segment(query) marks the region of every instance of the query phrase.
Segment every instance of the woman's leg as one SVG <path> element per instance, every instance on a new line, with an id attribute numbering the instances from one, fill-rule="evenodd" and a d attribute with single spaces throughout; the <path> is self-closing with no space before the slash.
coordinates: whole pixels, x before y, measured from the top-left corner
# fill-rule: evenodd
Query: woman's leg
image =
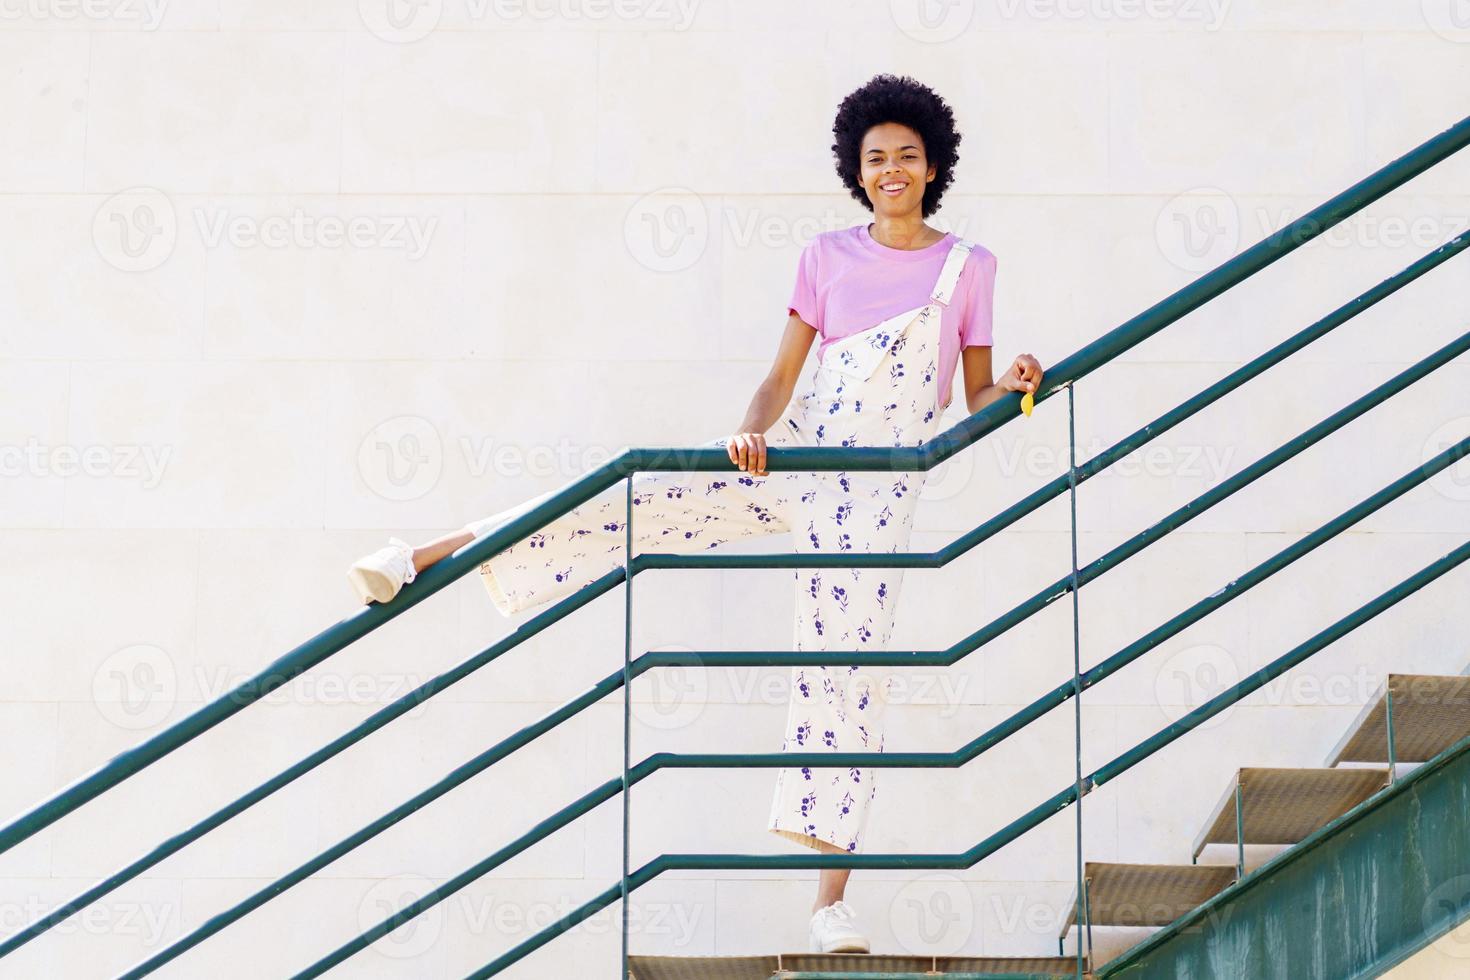
<path id="1" fill-rule="evenodd" d="M 412 559 L 416 574 L 474 540 L 474 534 L 466 527 L 459 530 L 413 547 Z"/>
<path id="2" fill-rule="evenodd" d="M 850 869 L 822 869 L 820 872 L 816 899 L 812 908 L 814 912 L 844 899 L 846 885 L 850 874 Z M 845 853 L 832 846 L 831 853 Z"/>

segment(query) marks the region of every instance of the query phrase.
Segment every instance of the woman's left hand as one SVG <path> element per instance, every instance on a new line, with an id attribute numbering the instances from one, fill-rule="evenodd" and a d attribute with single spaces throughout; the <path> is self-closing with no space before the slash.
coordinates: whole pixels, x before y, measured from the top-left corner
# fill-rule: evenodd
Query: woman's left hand
<path id="1" fill-rule="evenodd" d="M 998 385 L 1005 390 L 1034 393 L 1038 391 L 1043 376 L 1043 372 L 1039 361 L 1029 353 L 1024 353 L 1017 356 L 1012 365 L 998 381 Z"/>

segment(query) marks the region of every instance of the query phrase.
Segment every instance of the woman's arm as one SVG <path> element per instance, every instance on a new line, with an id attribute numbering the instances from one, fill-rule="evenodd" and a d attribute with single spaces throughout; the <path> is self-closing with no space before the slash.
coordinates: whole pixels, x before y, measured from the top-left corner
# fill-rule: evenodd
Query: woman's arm
<path id="1" fill-rule="evenodd" d="M 1039 361 L 1029 353 L 1019 355 L 999 381 L 992 382 L 991 346 L 967 346 L 962 349 L 966 405 L 969 414 L 974 414 L 1009 391 L 1034 392 L 1038 390 L 1043 374 Z"/>
<path id="2" fill-rule="evenodd" d="M 778 419 L 789 402 L 817 331 L 793 312 L 789 318 L 773 363 L 766 377 L 757 388 L 738 430 L 727 443 L 727 451 L 733 463 L 757 476 L 767 475 L 765 433 Z"/>

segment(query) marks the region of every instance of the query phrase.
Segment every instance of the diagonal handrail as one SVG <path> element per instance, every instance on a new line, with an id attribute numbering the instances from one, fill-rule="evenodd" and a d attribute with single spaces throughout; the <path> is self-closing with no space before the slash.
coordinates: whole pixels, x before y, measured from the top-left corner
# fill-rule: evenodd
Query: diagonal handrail
<path id="1" fill-rule="evenodd" d="M 1084 674 L 1084 687 L 1092 686 L 1184 629 L 1345 531 L 1470 453 L 1469 438 L 1457 450 L 1449 450 L 1422 471 L 1413 471 L 1357 504 L 1197 602 Z M 355 954 L 558 830 L 620 793 L 621 779 L 612 779 L 586 794 L 485 859 L 422 896 L 309 966 L 295 980 L 317 976 Z M 952 753 L 886 753 L 902 762 L 879 762 L 872 753 L 847 753 L 838 765 L 876 765 L 881 768 L 961 768 L 1067 699 L 1074 689 L 1070 679 Z M 740 755 L 680 755 L 658 752 L 630 770 L 630 782 L 638 782 L 660 769 L 732 765 L 734 760 L 761 760 L 756 767 L 764 768 L 779 760 L 792 765 L 791 757 Z M 838 754 L 805 753 L 794 764 L 806 763 L 815 767 L 832 766 Z"/>
<path id="2" fill-rule="evenodd" d="M 0 958 L 40 935 L 112 891 L 487 664 L 566 613 L 565 607 L 577 608 L 623 581 L 623 569 L 617 568 L 528 621 L 519 634 L 512 634 L 383 708 L 355 727 L 72 899 L 65 902 L 0 943 Z M 1145 425 L 1077 468 L 1079 485 L 1283 360 L 1345 323 L 1470 246 L 1469 231 L 1434 250 Z M 950 544 L 932 553 L 889 553 L 890 557 L 910 560 L 916 565 L 942 567 L 1067 490 L 1068 474 L 1062 474 Z M 497 746 L 513 751 L 622 687 L 621 670 L 599 681 L 591 690 Z M 644 654 L 631 665 L 634 678 L 650 669 L 694 660 L 707 666 L 750 666 L 749 657 L 761 657 L 760 665 L 771 665 L 768 653 Z M 937 653 L 887 653 L 885 661 L 889 665 L 952 664 L 979 647 L 961 644 Z M 833 652 L 805 655 L 801 663 L 848 664 L 869 654 Z M 660 566 L 670 556 L 653 554 L 634 558 L 635 570 Z M 1422 363 L 1427 371 L 1439 364 L 1432 358 L 1458 355 L 1453 343 Z M 1402 374 L 1388 385 L 1408 384 L 1414 379 Z"/>
<path id="3" fill-rule="evenodd" d="M 312 637 L 217 699 L 114 758 L 0 828 L 0 855 L 228 718 L 430 596 L 535 530 L 635 472 L 661 470 L 727 471 L 734 467 L 721 449 L 630 449 L 429 568 L 391 604 L 370 606 Z M 1470 143 L 1470 117 L 1465 118 L 1321 205 L 1058 363 L 1046 374 L 1035 400 L 1044 400 L 1319 235 Z M 1012 392 L 918 447 L 896 450 L 865 448 L 780 448 L 769 451 L 772 467 L 818 471 L 928 470 L 1019 415 L 1020 395 Z"/>
<path id="4" fill-rule="evenodd" d="M 327 866 L 396 823 L 429 804 L 511 752 L 501 743 L 352 835 L 210 919 L 137 967 L 139 976 L 155 970 Z M 697 767 L 766 768 L 807 765 L 815 768 L 857 766 L 909 768 L 914 767 L 952 768 L 973 759 L 1021 726 L 1000 733 L 1001 726 L 962 749 L 949 753 L 851 753 L 795 752 L 756 754 L 655 754 L 629 771 L 629 787 L 660 769 Z M 1448 351 L 1458 353 L 1470 349 L 1470 332 L 1381 385 L 1242 472 L 1257 469 L 1256 477 L 1267 471 L 1256 465 L 1281 453 L 1293 447 L 1304 448 L 1412 383 L 1452 358 Z M 1320 529 L 1313 547 L 1419 485 L 1470 452 L 1469 437 L 1409 473 Z M 561 810 L 524 837 L 538 840 L 622 791 L 622 780 L 615 779 Z M 785 660 L 780 653 L 769 655 L 775 660 Z M 1193 504 L 1186 504 L 1179 512 L 1189 511 Z M 1231 598 L 1244 592 L 1237 588 Z"/>
<path id="5" fill-rule="evenodd" d="M 623 571 L 619 567 L 535 618 L 515 633 L 373 714 L 364 722 L 95 885 L 26 926 L 0 944 L 0 957 L 8 954 L 283 787 L 476 670 L 623 580 Z M 1179 423 L 1459 253 L 1470 243 L 1468 232 L 1434 250 L 1143 427 L 1078 468 L 1080 483 Z M 953 664 L 988 640 L 958 644 L 943 652 L 868 654 L 831 651 L 781 660 L 782 654 L 747 652 L 694 655 L 704 665 L 883 663 L 904 665 Z M 1064 474 L 944 548 L 932 553 L 889 554 L 895 561 L 882 563 L 940 567 L 1067 489 L 1069 476 Z M 596 684 L 591 691 L 496 746 L 463 769 L 463 781 L 623 686 L 621 671 Z M 654 667 L 682 663 L 692 655 L 647 654 L 633 662 L 633 677 Z M 650 555 L 634 558 L 635 571 L 662 566 L 686 556 Z M 1415 367 L 1429 371 L 1460 351 L 1453 343 Z M 1422 377 L 1413 368 L 1379 388 L 1378 392 Z M 737 556 L 735 560 L 761 559 L 767 556 Z"/>
<path id="6" fill-rule="evenodd" d="M 871 869 L 958 869 L 970 867 L 1070 805 L 1099 785 L 1106 783 L 1196 727 L 1469 559 L 1470 541 L 1466 542 L 1361 606 L 1092 773 L 1058 793 L 965 852 L 951 854 L 871 855 L 866 854 L 760 855 L 664 854 L 630 874 L 627 889 L 629 893 L 666 871 L 686 870 L 866 868 Z M 491 977 L 618 899 L 622 893 L 621 883 L 603 892 L 470 975 L 467 980 L 481 980 Z M 128 973 L 126 980 L 143 974 Z"/>

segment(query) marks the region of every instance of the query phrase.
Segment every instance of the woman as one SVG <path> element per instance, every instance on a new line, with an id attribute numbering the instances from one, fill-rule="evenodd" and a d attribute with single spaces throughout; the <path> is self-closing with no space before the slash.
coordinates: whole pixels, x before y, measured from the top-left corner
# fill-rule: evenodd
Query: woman
<path id="1" fill-rule="evenodd" d="M 935 92 L 910 77 L 877 76 L 842 100 L 834 123 L 836 170 L 844 185 L 873 214 L 873 222 L 819 235 L 803 250 L 780 349 L 736 432 L 703 445 L 723 447 L 742 475 L 669 472 L 634 476 L 634 551 L 685 552 L 710 549 L 732 540 L 791 531 L 796 551 L 906 551 L 923 473 L 767 471 L 768 446 L 915 446 L 935 436 L 950 398 L 957 360 L 964 361 L 965 408 L 971 414 L 1010 391 L 1036 392 L 1043 369 L 1031 354 L 1020 354 L 997 382 L 991 379 L 991 312 L 996 259 L 987 249 L 926 225 L 951 179 L 960 140 L 950 107 Z M 481 564 L 480 575 L 497 608 L 506 615 L 564 597 L 624 562 L 626 489 L 619 483 Z M 891 634 L 903 570 L 878 568 L 794 569 L 796 650 L 884 650 Z M 887 673 L 853 667 L 794 668 L 783 751 L 881 751 Z M 858 852 L 874 792 L 874 770 L 779 769 L 768 830 L 822 852 Z M 363 601 L 388 601 L 421 570 L 547 499 L 546 494 L 414 548 L 399 540 L 352 565 L 348 577 Z M 869 945 L 844 897 L 848 871 L 822 870 L 810 925 L 811 949 L 821 952 L 868 952 Z M 792 396 L 812 343 L 819 336 L 818 364 L 802 394 Z"/>

